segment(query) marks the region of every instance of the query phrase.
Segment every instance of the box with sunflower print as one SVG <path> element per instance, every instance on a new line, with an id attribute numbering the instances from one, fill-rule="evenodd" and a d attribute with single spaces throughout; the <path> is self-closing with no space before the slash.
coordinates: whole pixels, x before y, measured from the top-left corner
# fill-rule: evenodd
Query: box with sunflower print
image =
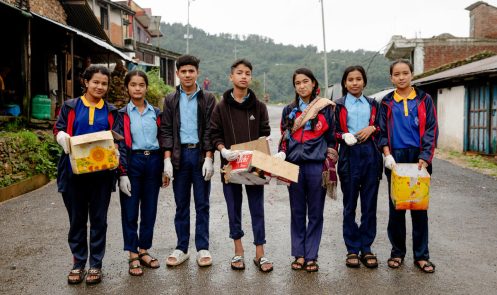
<path id="1" fill-rule="evenodd" d="M 72 168 L 73 174 L 81 174 L 118 168 L 119 160 L 118 154 L 111 131 L 102 131 L 78 136 L 74 136 L 70 138 L 70 161 Z"/>

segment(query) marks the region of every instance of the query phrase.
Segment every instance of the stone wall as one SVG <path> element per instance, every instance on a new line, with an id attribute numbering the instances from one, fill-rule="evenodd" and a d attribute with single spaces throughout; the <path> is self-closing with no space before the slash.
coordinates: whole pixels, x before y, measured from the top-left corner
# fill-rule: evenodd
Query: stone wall
<path id="1" fill-rule="evenodd" d="M 43 16 L 63 24 L 67 24 L 66 19 L 67 21 L 67 15 L 60 1 L 58 0 L 29 0 L 30 10 L 35 13 Z M 0 0 L 1 1 L 11 5 L 17 7 L 16 2 L 19 0 Z"/>

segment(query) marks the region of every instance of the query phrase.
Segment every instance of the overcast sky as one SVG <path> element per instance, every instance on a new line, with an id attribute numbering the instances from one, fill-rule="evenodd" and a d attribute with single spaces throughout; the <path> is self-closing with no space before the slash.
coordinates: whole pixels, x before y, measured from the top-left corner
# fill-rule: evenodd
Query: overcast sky
<path id="1" fill-rule="evenodd" d="M 427 38 L 444 33 L 449 33 L 458 37 L 467 37 L 469 33 L 469 12 L 465 8 L 478 1 L 472 0 L 415 0 L 411 1 L 391 0 L 324 0 L 326 43 L 327 51 L 339 49 L 346 50 L 365 49 L 375 51 L 381 50 L 389 41 L 392 35 L 400 35 L 410 38 L 418 37 Z M 321 17 L 321 4 L 319 0 L 190 0 L 190 24 L 211 34 L 228 33 L 243 35 L 256 34 L 272 38 L 276 43 L 317 46 L 319 50 L 323 50 L 323 41 Z M 187 24 L 188 0 L 135 0 L 142 8 L 152 8 L 152 14 L 162 16 L 162 21 L 168 23 L 180 23 Z M 497 0 L 485 1 L 491 5 L 497 6 Z"/>

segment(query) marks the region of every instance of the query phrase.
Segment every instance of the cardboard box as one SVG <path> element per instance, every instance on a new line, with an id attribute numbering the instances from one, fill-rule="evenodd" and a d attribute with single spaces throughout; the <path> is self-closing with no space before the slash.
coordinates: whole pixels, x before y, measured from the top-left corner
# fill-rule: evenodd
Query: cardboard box
<path id="1" fill-rule="evenodd" d="M 268 140 L 266 137 L 262 137 L 256 140 L 238 144 L 235 144 L 230 147 L 231 150 L 235 150 L 250 151 L 256 150 L 264 153 L 268 155 L 270 155 L 271 154 L 269 146 Z"/>
<path id="2" fill-rule="evenodd" d="M 82 174 L 105 170 L 114 169 L 118 167 L 119 161 L 113 137 L 111 131 L 103 131 L 77 136 L 69 137 L 70 153 L 70 161 L 72 168 L 73 174 Z"/>
<path id="3" fill-rule="evenodd" d="M 391 183 L 391 197 L 394 205 L 397 210 L 427 210 L 429 205 L 430 176 L 426 169 L 418 170 L 418 164 L 405 164 L 401 163 L 396 165 L 392 172 Z"/>
<path id="4" fill-rule="evenodd" d="M 226 165 L 223 170 L 225 173 L 225 183 L 234 183 L 250 185 L 261 185 L 268 184 L 273 176 L 282 179 L 295 182 L 298 182 L 299 166 L 293 164 L 273 157 L 260 151 L 255 150 L 241 152 L 240 157 L 235 161 L 233 161 Z"/>

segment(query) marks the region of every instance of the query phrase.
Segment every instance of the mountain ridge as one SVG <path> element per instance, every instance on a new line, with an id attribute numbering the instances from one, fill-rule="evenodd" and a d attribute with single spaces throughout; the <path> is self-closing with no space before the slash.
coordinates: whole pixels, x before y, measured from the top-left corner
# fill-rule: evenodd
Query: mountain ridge
<path id="1" fill-rule="evenodd" d="M 303 46 L 277 44 L 270 38 L 254 34 L 246 35 L 228 34 L 230 33 L 210 34 L 198 28 L 190 27 L 189 53 L 198 57 L 201 61 L 198 81 L 200 85 L 207 75 L 211 82 L 209 90 L 219 95 L 232 86 L 229 80 L 230 65 L 237 58 L 245 58 L 253 64 L 253 76 L 251 88 L 255 91 L 258 97 L 262 100 L 264 91 L 264 76 L 266 81 L 265 86 L 271 102 L 290 102 L 295 96 L 292 82 L 292 74 L 298 67 L 306 67 L 312 70 L 318 80 L 320 87 L 324 87 L 323 58 L 323 53 L 318 51 L 316 46 L 309 45 Z M 377 52 L 359 49 L 355 51 L 343 50 L 332 50 L 327 53 L 329 84 L 339 84 L 345 68 L 352 65 L 361 65 L 367 70 L 368 84 L 364 91 L 366 95 L 373 94 L 390 86 L 389 71 L 389 61 L 382 55 Z M 186 40 L 184 36 L 186 32 L 186 26 L 178 23 L 161 23 L 161 30 L 164 36 L 159 38 L 159 46 L 180 53 L 185 53 L 186 47 Z"/>

